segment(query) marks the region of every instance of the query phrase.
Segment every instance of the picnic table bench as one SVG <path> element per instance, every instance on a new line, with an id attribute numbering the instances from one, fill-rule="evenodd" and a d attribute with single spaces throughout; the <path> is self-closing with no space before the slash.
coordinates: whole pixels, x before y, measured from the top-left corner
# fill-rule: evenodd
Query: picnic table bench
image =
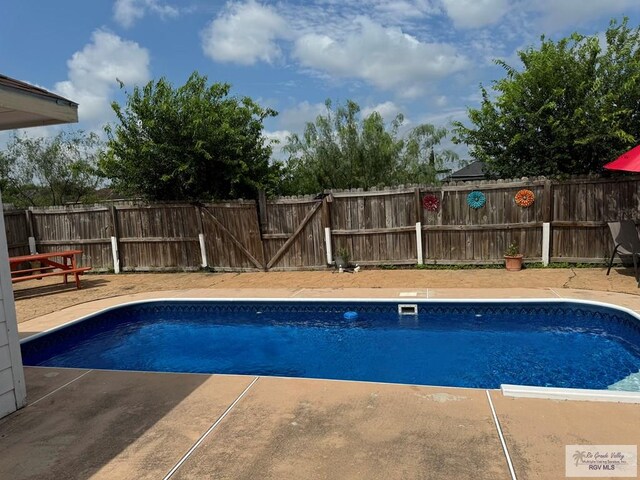
<path id="1" fill-rule="evenodd" d="M 70 274 L 74 276 L 77 289 L 80 289 L 80 281 L 79 276 L 92 267 L 77 267 L 76 255 L 82 254 L 82 250 L 68 250 L 66 251 L 61 251 L 19 256 L 9 258 L 12 280 L 13 283 L 35 279 L 41 279 L 45 277 L 60 275 L 64 276 L 64 284 L 67 284 L 67 278 Z M 20 269 L 20 264 L 29 263 L 31 267 Z M 39 262 L 40 266 L 34 267 L 32 262 Z M 56 262 L 55 258 L 62 258 Z"/>

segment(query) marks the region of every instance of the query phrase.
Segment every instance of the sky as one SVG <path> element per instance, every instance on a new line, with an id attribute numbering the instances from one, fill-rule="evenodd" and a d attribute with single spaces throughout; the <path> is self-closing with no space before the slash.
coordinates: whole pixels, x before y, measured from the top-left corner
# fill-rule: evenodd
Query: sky
<path id="1" fill-rule="evenodd" d="M 262 106 L 274 108 L 280 115 L 265 122 L 265 135 L 284 142 L 290 133 L 302 133 L 305 124 L 325 112 L 324 102 L 344 103 L 348 98 L 358 103 L 365 115 L 377 110 L 388 123 L 399 113 L 404 114 L 406 130 L 423 122 L 446 126 L 453 120 L 465 120 L 467 109 L 479 106 L 481 84 L 489 87 L 492 81 L 503 77 L 503 70 L 493 62 L 497 58 L 519 68 L 517 50 L 539 45 L 541 34 L 557 40 L 575 31 L 588 35 L 604 33 L 611 19 L 628 16 L 633 29 L 640 24 L 640 0 L 311 0 L 256 1 L 152 0 L 55 0 L 5 0 L 0 8 L 0 73 L 43 87 L 79 104 L 79 123 L 70 128 L 101 132 L 105 123 L 114 121 L 111 101 L 125 102 L 124 92 L 117 86 L 120 79 L 128 90 L 164 76 L 176 87 L 182 85 L 194 70 L 208 77 L 211 82 L 230 82 L 233 96 L 250 96 Z M 61 127 L 49 127 L 29 130 L 29 135 L 52 135 Z M 467 154 L 465 146 L 455 146 L 462 158 Z M 0 145 L 9 139 L 6 132 L 0 138 Z"/>

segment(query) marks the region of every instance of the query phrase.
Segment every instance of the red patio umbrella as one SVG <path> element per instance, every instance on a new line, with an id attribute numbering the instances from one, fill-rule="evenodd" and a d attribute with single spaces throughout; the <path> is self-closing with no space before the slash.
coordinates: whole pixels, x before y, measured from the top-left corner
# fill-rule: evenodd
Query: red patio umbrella
<path id="1" fill-rule="evenodd" d="M 615 160 L 604 165 L 604 169 L 615 170 L 627 171 L 634 172 L 640 172 L 640 144 L 627 152 L 623 154 Z"/>

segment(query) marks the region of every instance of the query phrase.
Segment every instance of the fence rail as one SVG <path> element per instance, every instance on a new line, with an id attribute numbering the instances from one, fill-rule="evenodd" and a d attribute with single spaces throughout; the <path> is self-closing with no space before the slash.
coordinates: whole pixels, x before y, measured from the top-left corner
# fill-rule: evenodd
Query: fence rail
<path id="1" fill-rule="evenodd" d="M 225 271 L 322 269 L 327 267 L 337 249 L 348 249 L 353 262 L 363 265 L 456 264 L 481 264 L 502 262 L 507 244 L 516 243 L 528 261 L 603 263 L 613 247 L 606 222 L 640 217 L 640 177 L 606 178 L 581 177 L 565 181 L 551 181 L 544 178 L 455 183 L 438 186 L 325 192 L 324 195 L 267 199 L 262 194 L 257 201 L 234 201 L 195 205 L 123 203 L 108 205 L 31 208 L 27 210 L 4 210 L 5 223 L 10 256 L 79 248 L 84 251 L 79 265 L 91 265 L 95 271 L 144 271 L 197 270 L 205 267 Z M 526 209 L 515 204 L 514 194 L 524 187 L 534 192 L 535 202 Z M 467 204 L 467 195 L 474 190 L 482 191 L 487 201 L 482 208 L 474 209 Z M 436 195 L 440 203 L 438 211 L 428 211 L 421 206 L 425 194 Z"/>

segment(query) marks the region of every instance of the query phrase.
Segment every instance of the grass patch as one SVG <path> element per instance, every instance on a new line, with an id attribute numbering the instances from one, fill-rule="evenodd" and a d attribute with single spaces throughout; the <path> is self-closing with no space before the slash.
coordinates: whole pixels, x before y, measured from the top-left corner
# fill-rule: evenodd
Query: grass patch
<path id="1" fill-rule="evenodd" d="M 551 263 L 547 266 L 545 266 L 540 262 L 533 262 L 531 263 L 526 263 L 525 266 L 527 268 L 555 269 L 580 268 L 604 268 L 606 265 L 602 263 L 571 263 L 565 262 Z"/>
<path id="2" fill-rule="evenodd" d="M 415 265 L 413 268 L 421 270 L 467 270 L 490 269 L 505 269 L 504 264 L 495 263 L 497 264 L 433 264 Z"/>
<path id="3" fill-rule="evenodd" d="M 504 263 L 495 263 L 493 264 L 431 264 L 417 265 L 409 267 L 420 270 L 473 270 L 496 269 L 505 269 Z M 542 262 L 528 262 L 523 264 L 523 269 L 557 269 L 580 268 L 604 268 L 606 265 L 602 263 L 571 263 L 565 262 L 551 263 L 547 266 L 544 266 Z M 395 266 L 388 266 L 387 269 L 391 269 Z"/>

